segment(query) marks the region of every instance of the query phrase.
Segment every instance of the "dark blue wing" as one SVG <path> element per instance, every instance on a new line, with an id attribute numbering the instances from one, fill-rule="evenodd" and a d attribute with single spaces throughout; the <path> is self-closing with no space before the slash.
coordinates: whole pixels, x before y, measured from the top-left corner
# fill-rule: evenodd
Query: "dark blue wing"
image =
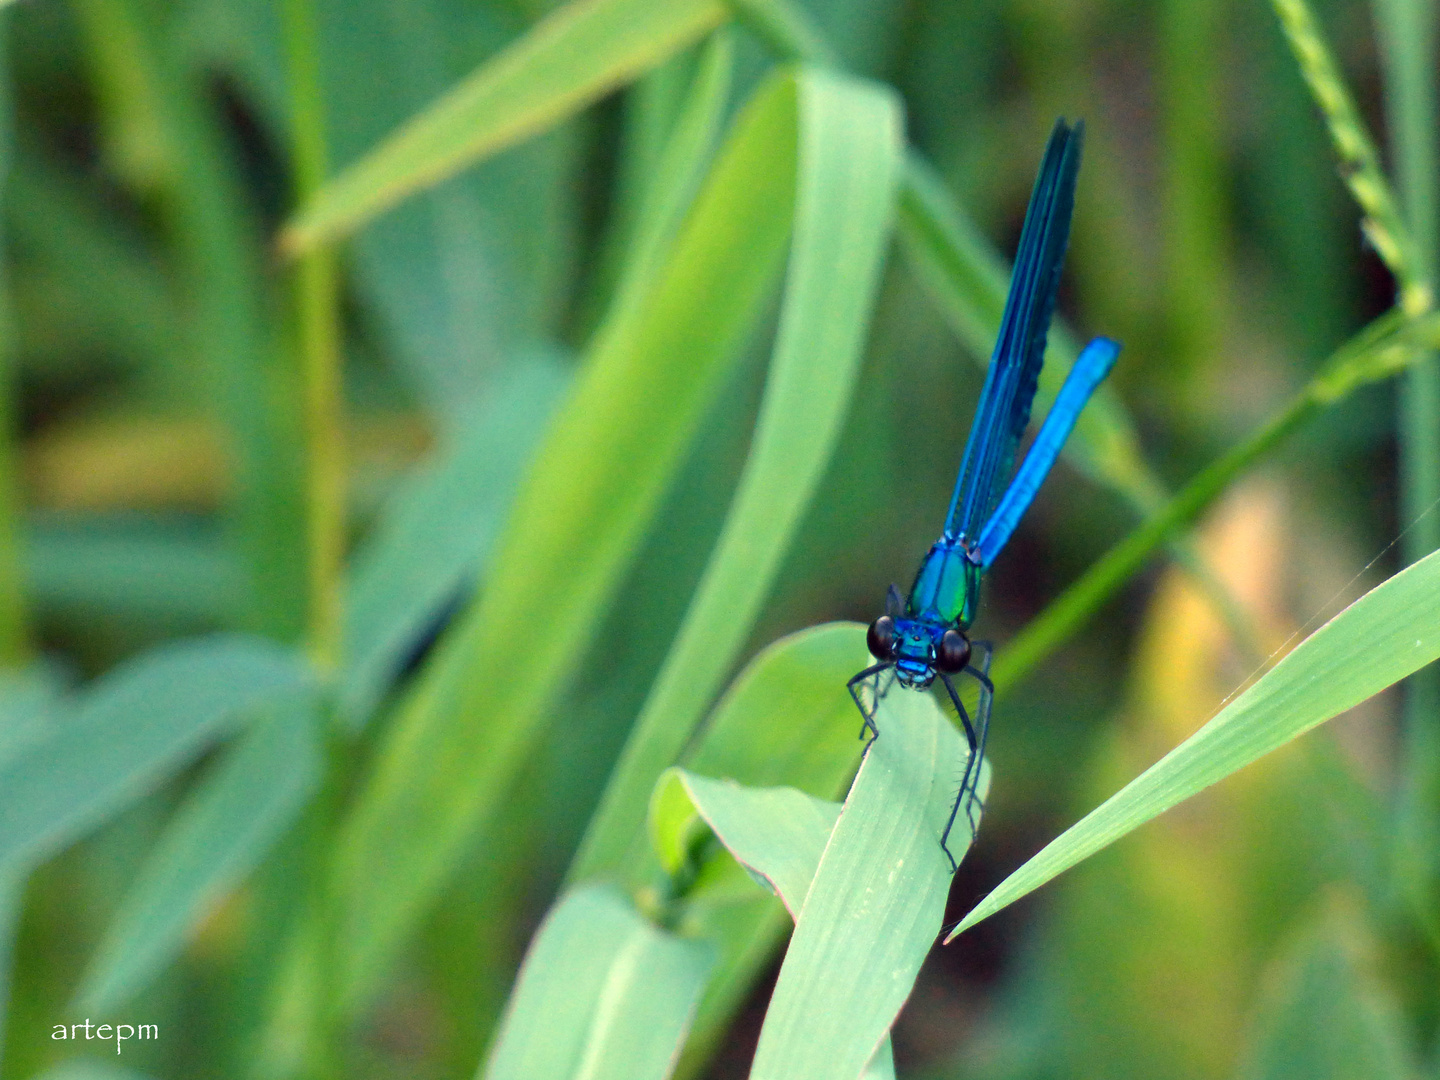
<path id="1" fill-rule="evenodd" d="M 1047 334 L 1068 239 L 1083 137 L 1083 122 L 1070 126 L 1058 119 L 1048 143 L 1025 218 L 999 334 L 970 434 L 946 523 L 944 535 L 974 541 L 994 509 L 1011 468 L 1018 444 L 1026 428 L 1043 361 Z"/>

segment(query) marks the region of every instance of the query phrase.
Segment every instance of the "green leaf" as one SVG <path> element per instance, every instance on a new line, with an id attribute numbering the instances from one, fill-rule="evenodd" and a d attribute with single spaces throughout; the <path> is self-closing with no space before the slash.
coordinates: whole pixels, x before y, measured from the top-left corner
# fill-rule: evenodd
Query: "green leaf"
<path id="1" fill-rule="evenodd" d="M 74 712 L 43 738 L 29 743 L 0 766 L 0 867 L 23 865 L 42 859 L 107 818 L 214 742 L 235 729 L 259 706 L 313 691 L 314 682 L 308 665 L 296 653 L 258 639 L 225 634 L 162 647 L 118 667 L 85 690 Z"/>
<path id="2" fill-rule="evenodd" d="M 1349 709 L 1440 656 L 1440 553 L 1433 554 L 1379 585 L 1320 628 L 1195 733 L 1140 776 L 1053 841 L 998 886 L 958 926 L 947 941 L 1178 803 L 1321 723 Z"/>
<path id="3" fill-rule="evenodd" d="M 773 643 L 752 659 L 723 696 L 686 767 L 690 772 L 733 780 L 752 787 L 790 786 L 822 800 L 841 800 L 849 786 L 864 745 L 858 736 L 862 720 L 846 688 L 847 679 L 870 662 L 863 625 L 837 622 L 804 630 Z M 714 905 L 704 893 L 689 908 L 696 934 L 718 943 L 720 955 L 700 1007 L 682 1068 L 687 1075 L 705 1059 L 773 954 L 790 922 L 782 907 L 762 896 L 740 905 L 727 893 Z"/>
<path id="4" fill-rule="evenodd" d="M 676 776 L 695 809 L 739 863 L 767 883 L 795 918 L 800 910 L 841 809 L 841 804 L 819 799 L 789 787 L 747 788 L 678 770 Z"/>
<path id="5" fill-rule="evenodd" d="M 658 273 L 702 179 L 720 133 L 730 96 L 735 54 L 730 33 L 722 29 L 712 34 L 701 50 L 693 80 L 652 171 L 635 180 L 645 185 L 631 224 L 621 238 L 625 241 L 621 256 L 624 260 L 607 317 L 612 319 L 641 301 Z"/>
<path id="6" fill-rule="evenodd" d="M 794 232 L 778 333 L 752 447 L 727 519 L 687 614 L 636 724 L 576 859 L 572 880 L 624 869 L 633 875 L 643 859 L 645 810 L 659 774 L 677 759 L 744 645 L 797 528 L 830 459 L 849 408 L 890 229 L 895 184 L 900 164 L 900 112 L 894 96 L 876 86 L 825 73 L 801 70 L 793 78 L 793 106 L 799 131 Z"/>
<path id="7" fill-rule="evenodd" d="M 800 911 L 842 807 L 837 803 L 815 798 L 793 788 L 746 788 L 675 770 L 675 787 L 687 792 L 696 811 L 703 817 L 734 858 L 780 897 L 793 919 Z M 878 1047 L 864 1075 L 866 1080 L 894 1077 L 893 1054 L 888 1037 Z"/>
<path id="8" fill-rule="evenodd" d="M 577 0 L 555 12 L 523 38 L 410 121 L 364 159 L 329 182 L 284 230 L 280 243 L 291 252 L 299 252 L 348 232 L 412 192 L 437 183 L 470 163 L 537 134 L 694 41 L 722 20 L 725 8 L 715 0 Z"/>
<path id="9" fill-rule="evenodd" d="M 870 662 L 864 626 L 854 623 L 829 623 L 792 633 L 761 650 L 739 674 L 718 703 L 696 749 L 685 758 L 687 771 L 730 779 L 752 787 L 791 786 L 822 799 L 843 798 L 864 747 L 858 736 L 862 719 L 846 688 L 847 680 Z"/>
<path id="10" fill-rule="evenodd" d="M 1253 1047 L 1239 1075 L 1246 1080 L 1411 1080 L 1418 1075 L 1409 1045 L 1411 1034 L 1395 995 L 1379 978 L 1376 948 L 1358 906 L 1339 893 L 1328 897 L 1321 914 L 1292 939 L 1265 977 Z"/>
<path id="11" fill-rule="evenodd" d="M 568 373 L 556 365 L 539 361 L 517 367 L 505 376 L 432 463 L 411 480 L 396 498 L 353 562 L 346 608 L 346 650 L 337 688 L 339 712 L 355 727 L 365 722 L 419 638 L 468 581 L 477 577 L 499 530 L 522 469 L 540 438 L 547 420 L 568 381 Z"/>
<path id="12" fill-rule="evenodd" d="M 670 1074 L 710 966 L 711 952 L 703 943 L 675 937 L 645 922 L 623 896 L 607 886 L 587 886 L 571 892 L 554 907 L 532 941 L 483 1076 L 488 1080 L 529 1080 L 533 1078 L 591 1080 L 662 1080 Z"/>
<path id="13" fill-rule="evenodd" d="M 859 1077 L 886 1038 L 941 927 L 951 878 L 951 865 L 939 842 L 952 808 L 956 772 L 967 759 L 960 737 L 931 694 L 912 692 L 896 686 L 881 698 L 875 718 L 881 734 L 870 745 L 806 896 L 767 1013 L 750 1076 L 758 1080 Z M 968 847 L 968 824 L 962 811 L 950 841 L 957 853 Z"/>
<path id="14" fill-rule="evenodd" d="M 76 995 L 77 1013 L 104 1014 L 125 1003 L 179 953 L 186 935 L 214 901 L 252 869 L 299 813 L 319 782 L 323 766 L 315 702 L 305 700 L 291 707 L 273 709 L 230 747 L 180 807 L 143 865 L 93 955 Z"/>
<path id="15" fill-rule="evenodd" d="M 790 232 L 796 138 L 792 83 L 773 80 L 741 114 L 651 294 L 634 315 L 606 325 L 520 487 L 478 603 L 442 639 L 378 749 L 373 771 L 340 835 L 336 867 L 348 905 L 340 935 L 345 995 L 358 994 L 405 938 L 460 859 L 474 857 L 469 845 L 494 820 L 522 765 L 552 719 L 550 710 L 598 628 L 707 410 L 765 307 Z"/>

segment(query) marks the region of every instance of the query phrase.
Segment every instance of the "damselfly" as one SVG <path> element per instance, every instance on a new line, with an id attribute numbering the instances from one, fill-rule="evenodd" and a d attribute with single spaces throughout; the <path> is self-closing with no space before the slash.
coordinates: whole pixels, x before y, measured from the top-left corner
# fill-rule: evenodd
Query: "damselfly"
<path id="1" fill-rule="evenodd" d="M 884 614 L 870 625 L 866 642 L 876 662 L 853 677 L 847 685 L 865 720 L 861 733 L 876 737 L 875 708 L 892 681 L 910 689 L 927 690 L 938 676 L 958 713 L 971 751 L 940 844 L 955 867 L 947 842 L 962 803 L 973 831 L 978 824 L 976 791 L 989 723 L 994 688 L 988 675 L 992 651 L 989 642 L 971 641 L 966 633 L 977 611 L 981 576 L 1006 544 L 1051 467 L 1089 397 L 1113 366 L 1121 346 L 1105 337 L 1093 339 L 1076 360 L 1022 464 L 1009 479 L 1016 451 L 1029 419 L 1069 234 L 1083 135 L 1083 122 L 1069 127 L 1062 117 L 1052 131 L 1026 213 L 1000 329 L 969 437 L 943 532 L 924 558 L 906 600 L 891 585 Z M 980 695 L 973 724 L 950 677 L 965 672 L 979 683 Z M 971 661 L 975 652 L 984 653 L 977 667 Z"/>

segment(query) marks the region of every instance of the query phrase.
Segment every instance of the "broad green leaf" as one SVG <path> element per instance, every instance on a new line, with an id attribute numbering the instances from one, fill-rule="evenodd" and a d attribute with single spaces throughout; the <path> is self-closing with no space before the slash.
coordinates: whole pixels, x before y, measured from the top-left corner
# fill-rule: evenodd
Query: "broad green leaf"
<path id="1" fill-rule="evenodd" d="M 688 771 L 759 787 L 790 786 L 825 801 L 843 799 L 865 744 L 858 738 L 861 718 L 846 688 L 847 679 L 870 662 L 863 625 L 838 622 L 800 631 L 766 647 L 746 666 L 719 702 L 697 748 L 685 760 Z M 746 904 L 735 904 L 733 894 L 726 891 L 715 905 L 703 894 L 690 906 L 696 934 L 718 943 L 720 954 L 687 1045 L 681 1072 L 689 1076 L 703 1063 L 775 951 L 791 923 L 782 907 L 763 895 Z"/>
<path id="2" fill-rule="evenodd" d="M 530 137 L 604 95 L 704 34 L 724 19 L 724 7 L 715 0 L 574 0 L 537 25 L 531 32 L 410 121 L 365 158 L 327 184 L 284 230 L 281 243 L 295 253 L 348 232 L 410 193 L 439 182 L 470 163 Z"/>
<path id="3" fill-rule="evenodd" d="M 339 838 L 336 869 L 348 907 L 340 933 L 345 996 L 360 992 L 407 935 L 455 866 L 491 822 L 552 715 L 548 711 L 584 654 L 700 424 L 769 297 L 789 234 L 796 139 L 792 82 L 781 78 L 764 89 L 738 119 L 652 293 L 633 316 L 606 325 L 528 471 L 497 545 L 483 594 L 437 647 L 377 751 L 374 767 Z"/>
<path id="4" fill-rule="evenodd" d="M 648 923 L 621 894 L 605 886 L 586 886 L 569 893 L 552 909 L 531 944 L 483 1075 L 486 1080 L 565 1080 L 663 1080 L 672 1070 L 710 966 L 711 950 L 702 943 L 676 937 Z"/>
<path id="5" fill-rule="evenodd" d="M 92 957 L 75 997 L 78 1013 L 111 1014 L 150 981 L 179 952 L 188 933 L 211 904 L 253 868 L 301 810 L 319 782 L 323 767 L 315 701 L 304 701 L 270 710 L 228 749 L 181 806 L 141 868 Z"/>
<path id="6" fill-rule="evenodd" d="M 858 1077 L 886 1038 L 941 927 L 951 876 L 951 866 L 939 842 L 952 808 L 956 772 L 967 760 L 963 742 L 932 696 L 894 686 L 881 698 L 875 719 L 881 735 L 871 743 L 807 894 L 768 1009 L 750 1076 L 756 1080 Z M 968 823 L 962 812 L 951 838 L 952 851 L 964 852 L 970 840 Z"/>
<path id="7" fill-rule="evenodd" d="M 552 363 L 537 362 L 520 366 L 503 378 L 481 407 L 450 437 L 450 444 L 400 492 L 354 560 L 346 608 L 346 651 L 337 689 L 340 712 L 354 727 L 365 723 L 414 645 L 466 583 L 476 578 L 499 529 L 521 471 L 543 431 L 546 421 L 567 381 L 567 372 Z"/>
<path id="8" fill-rule="evenodd" d="M 65 686 L 59 671 L 42 662 L 32 664 L 21 670 L 0 671 L 0 765 L 10 759 L 27 746 L 45 737 L 62 715 L 66 705 L 63 695 Z"/>
<path id="9" fill-rule="evenodd" d="M 947 940 L 1030 892 L 1171 807 L 1321 723 L 1349 709 L 1440 656 L 1440 552 L 1405 569 L 1366 594 L 1311 635 L 1183 743 L 1052 842 L 999 885 L 959 925 Z"/>
<path id="10" fill-rule="evenodd" d="M 790 786 L 822 799 L 841 799 L 850 784 L 864 745 L 859 736 L 862 719 L 845 686 L 849 678 L 871 662 L 865 643 L 865 627 L 855 623 L 829 623 L 799 631 L 767 646 L 746 665 L 718 703 L 695 749 L 685 757 L 687 771 L 732 780 L 753 787 Z"/>
<path id="11" fill-rule="evenodd" d="M 792 788 L 744 788 L 675 770 L 675 786 L 688 793 L 694 807 L 737 861 L 780 897 L 793 919 L 801 909 L 841 809 L 838 803 L 818 799 Z M 893 1054 L 888 1037 L 879 1045 L 864 1075 L 864 1080 L 877 1080 L 894 1076 Z"/>
<path id="12" fill-rule="evenodd" d="M 313 691 L 310 668 L 296 653 L 258 639 L 226 635 L 161 647 L 123 664 L 95 682 L 80 695 L 73 714 L 0 765 L 0 868 L 26 865 L 49 855 L 110 816 L 213 742 L 239 727 L 257 707 Z"/>
<path id="13" fill-rule="evenodd" d="M 799 134 L 794 229 L 779 327 L 754 440 L 727 519 L 687 614 L 626 746 L 576 859 L 573 880 L 624 870 L 633 876 L 643 861 L 645 809 L 658 777 L 680 754 L 744 644 L 833 451 L 849 407 L 889 233 L 895 181 L 900 167 L 900 114 L 895 98 L 875 85 L 804 70 L 782 84 L 792 93 Z"/>
<path id="14" fill-rule="evenodd" d="M 1376 948 L 1360 908 L 1342 893 L 1328 896 L 1321 912 L 1289 942 L 1270 970 L 1263 985 L 1253 1043 L 1239 1076 L 1244 1080 L 1410 1080 L 1419 1075 L 1409 1045 L 1412 1036 L 1394 991 L 1381 980 Z"/>

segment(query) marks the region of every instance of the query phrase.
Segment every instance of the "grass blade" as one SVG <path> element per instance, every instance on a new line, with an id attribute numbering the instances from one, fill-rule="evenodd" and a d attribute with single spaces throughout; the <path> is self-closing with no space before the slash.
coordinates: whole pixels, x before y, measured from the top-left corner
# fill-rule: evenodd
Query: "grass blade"
<path id="1" fill-rule="evenodd" d="M 0 868 L 42 859 L 108 817 L 210 743 L 241 725 L 249 711 L 270 702 L 308 692 L 315 686 L 308 666 L 293 652 L 257 639 L 235 636 L 216 636 L 158 648 L 111 671 L 84 692 L 73 714 L 0 765 Z"/>
<path id="2" fill-rule="evenodd" d="M 1313 727 L 1341 713 L 1440 657 L 1440 552 L 1413 565 L 1379 585 L 1320 628 L 1195 733 L 1114 796 L 1062 834 L 992 891 L 957 927 L 950 938 L 1015 901 L 1152 818 Z"/>
<path id="3" fill-rule="evenodd" d="M 367 983 L 411 929 L 471 841 L 497 813 L 526 757 L 543 734 L 550 707 L 595 633 L 708 407 L 767 300 L 790 231 L 796 136 L 788 79 L 764 86 L 742 115 L 702 191 L 655 291 L 633 316 L 606 326 L 520 489 L 479 602 L 443 640 L 378 751 L 374 770 L 342 832 L 336 865 L 349 906 L 342 935 L 349 994 Z"/>
<path id="4" fill-rule="evenodd" d="M 876 717 L 881 734 L 871 745 L 828 843 L 803 906 L 765 1020 L 751 1073 L 752 1080 L 847 1079 L 861 1075 L 886 1037 L 941 926 L 952 870 L 938 842 L 953 804 L 956 771 L 965 765 L 964 744 L 931 695 L 894 688 L 881 700 Z M 963 825 L 957 824 L 955 850 L 962 850 Z"/>
<path id="5" fill-rule="evenodd" d="M 814 627 L 783 638 L 764 649 L 740 673 L 717 706 L 696 750 L 686 758 L 686 768 L 693 773 L 736 781 L 753 788 L 789 786 L 821 800 L 843 799 L 864 745 L 857 737 L 860 717 L 844 685 L 867 661 L 864 627 L 846 622 Z M 778 946 L 791 921 L 781 907 L 762 895 L 743 905 L 727 894 L 718 906 L 698 897 L 688 908 L 695 934 L 717 943 L 720 952 L 679 1069 L 684 1076 L 696 1074 Z"/>
<path id="6" fill-rule="evenodd" d="M 535 1077 L 582 1080 L 662 1080 L 670 1074 L 710 965 L 710 950 L 702 943 L 675 937 L 645 922 L 623 896 L 606 886 L 588 886 L 570 893 L 554 907 L 532 942 L 483 1075 L 486 1080 L 528 1080 Z"/>
<path id="7" fill-rule="evenodd" d="M 400 492 L 353 562 L 346 615 L 345 661 L 337 681 L 338 710 L 350 725 L 361 726 L 370 716 L 401 665 L 446 606 L 480 570 L 499 530 L 523 467 L 539 441 L 548 418 L 568 383 L 568 373 L 556 364 L 540 361 L 520 365 L 494 387 L 492 394 L 457 429 L 446 448 Z"/>
<path id="8" fill-rule="evenodd" d="M 855 383 L 887 241 L 900 154 L 900 116 L 896 101 L 873 85 L 805 70 L 786 80 L 799 133 L 794 229 L 779 327 L 754 440 L 727 519 L 687 614 L 623 753 L 571 873 L 576 881 L 617 870 L 623 860 L 632 877 L 644 862 L 644 820 L 649 797 L 661 772 L 677 759 L 743 645 L 838 440 Z"/>
<path id="9" fill-rule="evenodd" d="M 319 738 L 319 720 L 313 702 L 298 702 L 295 706 L 272 709 L 234 744 L 187 798 L 146 860 L 91 958 L 76 995 L 76 1013 L 110 1014 L 141 990 L 178 954 L 189 931 L 217 898 L 249 872 L 293 821 L 318 785 L 323 763 Z"/>
<path id="10" fill-rule="evenodd" d="M 716 0 L 576 0 L 548 17 L 527 35 L 406 124 L 369 155 L 330 181 L 281 233 L 282 248 L 296 254 L 347 233 L 412 192 L 434 184 L 469 164 L 545 129 L 692 42 L 721 21 L 724 7 Z"/>
<path id="11" fill-rule="evenodd" d="M 792 788 L 745 788 L 677 770 L 674 776 L 696 812 L 701 815 L 734 858 L 754 876 L 764 880 L 781 899 L 792 918 L 797 918 L 842 808 L 840 804 L 815 798 Z M 878 1047 L 864 1075 L 864 1080 L 894 1077 L 893 1053 L 888 1037 Z"/>

